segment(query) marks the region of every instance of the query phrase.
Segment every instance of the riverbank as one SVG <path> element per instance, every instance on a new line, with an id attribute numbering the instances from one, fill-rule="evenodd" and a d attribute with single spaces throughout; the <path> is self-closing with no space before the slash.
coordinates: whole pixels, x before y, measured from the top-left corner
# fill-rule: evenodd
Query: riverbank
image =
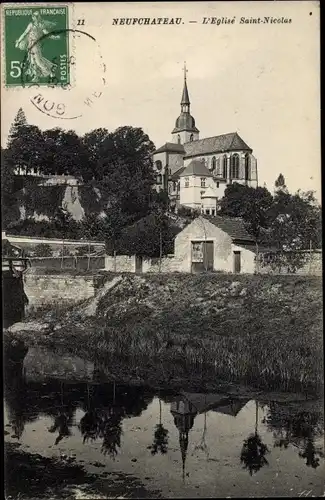
<path id="1" fill-rule="evenodd" d="M 59 348 L 105 365 L 105 374 L 113 379 L 128 382 L 132 379 L 163 386 L 176 386 L 186 381 L 194 388 L 203 389 L 217 380 L 246 383 L 262 390 L 302 391 L 308 393 L 319 393 L 323 386 L 322 287 L 321 278 L 290 276 L 238 276 L 217 274 L 199 275 L 122 275 L 106 274 L 104 284 L 97 296 L 71 308 L 55 305 L 34 313 L 23 323 L 17 324 L 4 334 L 6 339 L 22 339 L 26 345 Z"/>

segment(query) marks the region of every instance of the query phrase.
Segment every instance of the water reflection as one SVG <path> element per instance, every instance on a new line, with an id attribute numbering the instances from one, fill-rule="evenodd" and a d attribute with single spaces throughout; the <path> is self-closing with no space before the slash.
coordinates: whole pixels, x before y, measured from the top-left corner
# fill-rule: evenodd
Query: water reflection
<path id="1" fill-rule="evenodd" d="M 323 412 L 322 408 L 317 409 L 313 408 L 306 412 L 295 405 L 286 405 L 273 402 L 269 402 L 267 416 L 264 421 L 269 429 L 273 431 L 274 441 L 274 447 L 287 449 L 291 445 L 298 449 L 299 456 L 304 459 L 307 466 L 316 469 L 320 464 L 320 458 L 324 458 L 323 450 L 321 446 L 316 446 L 315 439 L 322 437 L 324 430 L 324 425 Z"/>
<path id="2" fill-rule="evenodd" d="M 162 401 L 159 395 L 159 423 L 155 426 L 154 439 L 152 446 L 147 447 L 151 450 L 151 454 L 156 455 L 157 453 L 166 454 L 168 449 L 168 430 L 163 426 L 162 421 Z"/>
<path id="3" fill-rule="evenodd" d="M 254 433 L 248 436 L 248 438 L 244 440 L 240 458 L 241 462 L 244 464 L 244 468 L 248 469 L 250 475 L 253 475 L 253 473 L 257 473 L 263 466 L 268 465 L 268 462 L 265 456 L 269 451 L 268 447 L 263 443 L 261 438 L 258 432 L 258 417 L 259 405 L 257 401 L 255 401 L 255 426 Z"/>
<path id="4" fill-rule="evenodd" d="M 69 442 L 78 439 L 85 445 L 98 441 L 102 455 L 114 460 L 128 448 L 132 431 L 125 423 L 128 419 L 141 416 L 152 403 L 157 412 L 147 431 L 151 434 L 142 449 L 158 464 L 165 457 L 178 453 L 178 458 L 181 462 L 181 475 L 183 482 L 193 468 L 192 462 L 206 459 L 206 465 L 218 470 L 220 459 L 222 452 L 217 449 L 219 459 L 214 459 L 209 456 L 216 452 L 215 441 L 223 426 L 218 427 L 218 422 L 227 422 L 234 430 L 248 404 L 251 430 L 247 425 L 237 440 L 235 464 L 239 472 L 242 466 L 251 475 L 256 474 L 271 462 L 273 453 L 270 444 L 265 438 L 272 438 L 274 448 L 295 452 L 311 470 L 318 468 L 324 456 L 322 446 L 316 442 L 323 434 L 323 412 L 314 405 L 302 408 L 301 404 L 297 405 L 252 401 L 248 398 L 231 397 L 226 394 L 206 394 L 186 392 L 163 394 L 144 387 L 135 387 L 119 384 L 47 379 L 26 381 L 21 362 L 16 362 L 14 368 L 6 365 L 5 386 L 5 397 L 8 419 L 13 431 L 12 437 L 21 441 L 26 424 L 46 416 L 52 419 L 51 426 L 47 425 L 47 432 L 54 435 L 54 446 L 69 446 Z M 234 436 L 229 432 L 224 439 L 232 443 Z M 81 410 L 81 414 L 76 422 L 76 409 Z M 144 430 L 144 423 L 140 421 L 140 430 Z M 208 415 L 210 443 L 208 438 Z M 175 451 L 175 438 L 178 442 Z M 210 453 L 209 444 L 213 447 Z"/>

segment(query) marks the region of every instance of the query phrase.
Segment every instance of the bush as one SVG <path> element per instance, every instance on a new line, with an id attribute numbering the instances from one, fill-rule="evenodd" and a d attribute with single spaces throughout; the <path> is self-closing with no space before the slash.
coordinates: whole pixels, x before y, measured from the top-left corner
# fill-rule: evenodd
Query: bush
<path id="1" fill-rule="evenodd" d="M 94 253 L 96 250 L 94 246 L 90 245 L 90 247 L 87 245 L 83 246 L 82 246 L 77 249 L 76 254 L 78 256 L 84 256 L 89 254 L 87 253 Z"/>
<path id="2" fill-rule="evenodd" d="M 35 246 L 34 255 L 36 257 L 49 257 L 53 256 L 53 253 L 51 248 L 49 244 L 46 244 L 42 243 Z"/>
<path id="3" fill-rule="evenodd" d="M 61 248 L 58 254 L 59 257 L 64 257 L 73 256 L 73 255 L 67 247 L 62 247 L 64 248 Z"/>

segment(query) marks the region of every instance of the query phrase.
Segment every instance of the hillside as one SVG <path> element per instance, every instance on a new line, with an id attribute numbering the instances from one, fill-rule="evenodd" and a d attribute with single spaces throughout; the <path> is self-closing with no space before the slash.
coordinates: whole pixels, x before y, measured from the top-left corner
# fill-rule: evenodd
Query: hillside
<path id="1" fill-rule="evenodd" d="M 310 391 L 318 390 L 323 382 L 322 357 L 322 297 L 321 280 L 317 278 L 288 276 L 237 276 L 216 274 L 206 275 L 112 275 L 103 273 L 104 285 L 96 297 L 65 310 L 55 305 L 36 315 L 32 323 L 14 325 L 11 331 L 31 345 L 46 345 L 53 348 L 60 346 L 70 351 L 107 363 L 112 359 L 114 376 L 161 380 L 162 384 L 178 378 L 209 384 L 218 377 L 233 381 L 243 381 L 263 388 L 289 390 L 298 388 Z"/>
<path id="2" fill-rule="evenodd" d="M 103 209 L 107 201 L 102 195 L 99 189 L 90 185 L 82 185 L 76 182 L 76 179 L 62 176 L 52 177 L 45 180 L 41 178 L 29 176 L 15 179 L 16 185 L 16 207 L 14 215 L 14 219 L 33 217 L 37 220 L 48 219 L 53 216 L 59 208 L 65 208 L 72 216 L 77 221 L 81 220 L 84 215 L 93 214 L 99 214 Z"/>

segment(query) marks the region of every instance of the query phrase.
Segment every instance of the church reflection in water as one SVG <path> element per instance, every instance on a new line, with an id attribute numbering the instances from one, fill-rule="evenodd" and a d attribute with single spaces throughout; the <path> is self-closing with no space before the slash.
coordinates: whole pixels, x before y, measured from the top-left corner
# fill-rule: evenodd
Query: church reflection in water
<path id="1" fill-rule="evenodd" d="M 195 418 L 200 414 L 204 414 L 204 422 L 202 438 L 200 444 L 196 446 L 196 449 L 202 449 L 208 453 L 207 446 L 205 442 L 206 428 L 206 416 L 208 411 L 216 412 L 235 417 L 250 399 L 234 399 L 218 394 L 211 394 L 189 393 L 183 392 L 177 396 L 175 400 L 171 403 L 170 409 L 174 419 L 174 423 L 178 430 L 179 434 L 179 443 L 182 461 L 182 477 L 184 482 L 186 475 L 186 459 L 188 451 L 189 441 L 189 433 L 193 427 Z"/>
<path id="2" fill-rule="evenodd" d="M 21 440 L 24 432 L 31 432 L 30 427 L 25 430 L 26 424 L 48 417 L 52 418 L 52 425 L 47 427 L 48 432 L 53 434 L 53 445 L 68 446 L 73 427 L 78 427 L 84 444 L 97 440 L 101 441 L 101 452 L 113 460 L 127 444 L 128 434 L 123 435 L 123 420 L 134 417 L 140 417 L 155 399 L 159 404 L 159 423 L 153 428 L 153 443 L 149 447 L 152 456 L 159 454 L 165 455 L 170 451 L 171 430 L 167 428 L 169 410 L 177 429 L 181 460 L 183 482 L 187 476 L 186 467 L 190 438 L 196 417 L 203 415 L 203 426 L 200 418 L 202 436 L 199 443 L 193 443 L 194 452 L 201 450 L 209 457 L 208 447 L 206 442 L 207 424 L 207 415 L 216 412 L 235 419 L 250 399 L 236 398 L 223 394 L 209 394 L 167 391 L 163 394 L 147 387 L 138 387 L 92 380 L 88 367 L 81 366 L 87 380 L 76 380 L 67 376 L 68 372 L 64 372 L 65 379 L 49 377 L 47 365 L 46 377 L 40 377 L 40 371 L 34 368 L 29 373 L 27 365 L 17 359 L 14 364 L 5 367 L 5 401 L 7 420 L 12 432 L 7 432 L 12 440 Z M 323 436 L 323 405 L 305 407 L 282 404 L 273 401 L 259 402 L 255 401 L 255 413 L 251 405 L 252 431 L 249 436 L 242 436 L 242 449 L 237 461 L 252 475 L 268 464 L 267 454 L 272 452 L 263 443 L 258 427 L 263 426 L 263 433 L 271 433 L 274 447 L 294 449 L 307 466 L 315 469 L 321 465 L 323 457 L 323 447 L 319 444 Z M 80 421 L 76 423 L 76 413 L 78 409 L 83 411 Z M 259 418 L 259 411 L 263 406 L 263 419 Z"/>

